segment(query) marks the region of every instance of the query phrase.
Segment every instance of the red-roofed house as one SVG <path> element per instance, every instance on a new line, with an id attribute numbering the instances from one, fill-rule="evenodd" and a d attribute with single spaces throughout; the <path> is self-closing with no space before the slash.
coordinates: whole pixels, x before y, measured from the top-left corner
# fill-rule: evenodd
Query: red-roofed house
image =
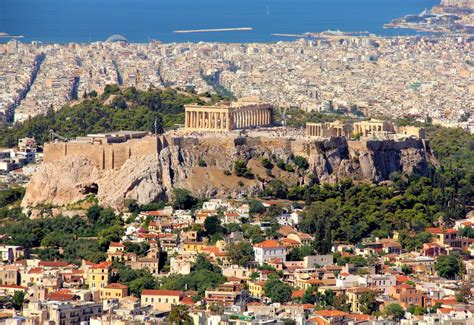
<path id="1" fill-rule="evenodd" d="M 315 312 L 315 317 L 309 319 L 308 322 L 309 324 L 328 325 L 342 325 L 347 323 L 347 319 L 348 313 L 336 310 L 319 310 Z"/>
<path id="2" fill-rule="evenodd" d="M 468 238 L 460 237 L 457 229 L 451 228 L 436 228 L 432 227 L 430 228 L 426 228 L 425 231 L 433 235 L 435 239 L 435 243 L 441 246 L 446 246 L 463 250 L 468 248 L 470 242 Z"/>
<path id="3" fill-rule="evenodd" d="M 275 240 L 266 240 L 253 246 L 255 257 L 255 261 L 261 265 L 268 261 L 276 258 L 280 258 L 284 264 L 286 260 L 286 247 Z"/>
<path id="4" fill-rule="evenodd" d="M 110 283 L 111 275 L 112 268 L 111 267 L 112 263 L 110 261 L 106 261 L 101 263 L 90 266 L 89 269 L 88 280 L 89 288 L 93 290 L 99 290 L 105 287 Z"/>

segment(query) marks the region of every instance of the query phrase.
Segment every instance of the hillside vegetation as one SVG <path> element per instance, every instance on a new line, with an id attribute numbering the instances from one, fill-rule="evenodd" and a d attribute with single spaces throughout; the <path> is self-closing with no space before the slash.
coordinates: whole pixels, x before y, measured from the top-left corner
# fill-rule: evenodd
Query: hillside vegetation
<path id="1" fill-rule="evenodd" d="M 150 89 L 146 91 L 142 91 L 131 88 L 122 89 L 113 85 L 105 86 L 104 92 L 100 97 L 95 94 L 83 99 L 80 103 L 70 106 L 65 106 L 57 111 L 49 109 L 46 115 L 36 116 L 22 123 L 18 123 L 11 127 L 0 130 L 0 145 L 7 147 L 12 147 L 17 144 L 18 139 L 24 137 L 34 137 L 41 144 L 49 139 L 49 130 L 53 130 L 57 133 L 68 138 L 94 133 L 124 130 L 138 130 L 155 132 L 155 119 L 156 121 L 156 131 L 161 134 L 164 129 L 176 127 L 174 125 L 184 123 L 184 105 L 192 103 L 203 104 L 207 101 L 215 102 L 223 98 L 208 94 L 198 95 L 173 89 Z"/>

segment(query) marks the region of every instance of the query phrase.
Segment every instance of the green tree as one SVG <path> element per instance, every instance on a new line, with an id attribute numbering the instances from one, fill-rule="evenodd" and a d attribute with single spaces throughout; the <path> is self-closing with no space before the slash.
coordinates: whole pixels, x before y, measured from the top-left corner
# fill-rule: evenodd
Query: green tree
<path id="1" fill-rule="evenodd" d="M 174 199 L 173 204 L 173 208 L 176 209 L 190 209 L 194 207 L 198 202 L 198 200 L 193 196 L 189 190 L 177 188 L 175 188 L 173 194 Z"/>
<path id="2" fill-rule="evenodd" d="M 362 313 L 367 314 L 373 314 L 377 309 L 377 304 L 376 300 L 377 296 L 375 292 L 371 290 L 366 290 L 368 291 L 363 292 L 359 298 L 358 303 L 359 301 L 359 308 Z"/>
<path id="3" fill-rule="evenodd" d="M 265 208 L 262 202 L 258 201 L 259 200 L 252 199 L 249 204 L 249 213 L 252 214 L 261 214 L 265 212 Z"/>
<path id="4" fill-rule="evenodd" d="M 254 178 L 254 176 L 251 170 L 247 168 L 247 162 L 243 160 L 236 160 L 234 164 L 234 171 L 236 176 L 245 178 L 250 179 Z"/>
<path id="5" fill-rule="evenodd" d="M 11 299 L 13 307 L 16 309 L 14 310 L 20 310 L 23 308 L 23 304 L 25 299 L 25 292 L 21 291 L 15 291 Z"/>
<path id="6" fill-rule="evenodd" d="M 286 199 L 288 194 L 288 189 L 286 184 L 282 181 L 278 179 L 272 179 L 265 187 L 264 192 L 266 196 L 268 196 L 281 199 Z"/>
<path id="7" fill-rule="evenodd" d="M 338 310 L 346 312 L 350 312 L 351 306 L 351 305 L 347 300 L 347 295 L 343 294 L 339 294 L 341 295 L 335 295 L 333 300 L 333 304 L 332 304 L 335 309 Z"/>
<path id="8" fill-rule="evenodd" d="M 291 286 L 288 285 L 277 279 L 270 279 L 265 283 L 264 290 L 265 296 L 271 299 L 272 302 L 277 302 L 282 303 L 287 302 L 291 299 L 292 291 Z"/>
<path id="9" fill-rule="evenodd" d="M 305 170 L 309 167 L 309 164 L 305 157 L 298 156 L 294 156 L 293 159 L 292 159 L 296 166 L 298 166 L 298 168 Z"/>
<path id="10" fill-rule="evenodd" d="M 444 255 L 438 257 L 435 264 L 435 269 L 439 276 L 448 279 L 454 279 L 461 274 L 462 270 L 462 263 L 461 259 L 457 256 L 453 255 Z"/>
<path id="11" fill-rule="evenodd" d="M 262 166 L 266 169 L 270 170 L 274 167 L 270 160 L 267 158 L 263 158 L 262 161 Z"/>
<path id="12" fill-rule="evenodd" d="M 124 243 L 124 247 L 125 251 L 130 253 L 134 253 L 138 256 L 146 256 L 147 253 L 150 248 L 150 244 L 146 242 L 137 243 L 129 241 L 125 241 Z"/>
<path id="13" fill-rule="evenodd" d="M 98 234 L 98 242 L 100 246 L 105 248 L 109 246 L 110 242 L 119 242 L 124 234 L 124 230 L 122 226 L 118 224 L 117 224 L 110 227 L 100 231 Z"/>
<path id="14" fill-rule="evenodd" d="M 229 255 L 229 260 L 230 258 L 231 263 L 242 266 L 246 266 L 249 262 L 254 260 L 254 253 L 252 245 L 248 242 L 241 241 L 237 243 L 232 243 L 226 246 L 226 250 Z"/>
<path id="15" fill-rule="evenodd" d="M 384 310 L 384 314 L 387 318 L 397 322 L 401 320 L 404 316 L 405 313 L 403 309 L 400 305 L 395 303 L 390 303 L 392 304 L 387 305 Z"/>
<path id="16" fill-rule="evenodd" d="M 302 245 L 304 246 L 294 248 L 288 253 L 287 258 L 288 261 L 301 261 L 305 258 L 303 257 L 309 256 L 314 254 L 314 249 L 312 246 L 308 245 Z"/>
<path id="17" fill-rule="evenodd" d="M 173 305 L 168 316 L 168 322 L 169 322 L 174 325 L 191 325 L 193 324 L 193 320 L 189 314 L 189 311 L 187 306 L 185 305 L 179 304 L 177 305 Z"/>
<path id="18" fill-rule="evenodd" d="M 212 236 L 216 234 L 222 234 L 223 232 L 223 228 L 221 225 L 221 220 L 216 216 L 210 216 L 205 219 L 204 223 L 204 227 L 208 236 Z"/>

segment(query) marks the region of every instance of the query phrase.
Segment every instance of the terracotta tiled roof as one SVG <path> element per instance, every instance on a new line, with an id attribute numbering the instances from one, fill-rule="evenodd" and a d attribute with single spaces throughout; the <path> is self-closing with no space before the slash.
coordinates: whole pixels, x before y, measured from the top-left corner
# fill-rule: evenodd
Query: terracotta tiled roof
<path id="1" fill-rule="evenodd" d="M 369 315 L 363 314 L 351 314 L 346 316 L 354 320 L 361 321 L 367 321 L 372 319 L 374 318 Z"/>
<path id="2" fill-rule="evenodd" d="M 323 317 L 338 317 L 350 315 L 347 313 L 342 311 L 336 310 L 319 310 L 314 313 Z"/>
<path id="3" fill-rule="evenodd" d="M 183 297 L 180 302 L 183 304 L 190 305 L 194 305 L 195 303 L 195 301 L 194 303 L 191 297 Z"/>
<path id="4" fill-rule="evenodd" d="M 113 264 L 109 261 L 106 261 L 104 262 L 92 265 L 91 268 L 95 269 L 104 268 L 108 268 Z"/>
<path id="5" fill-rule="evenodd" d="M 1 284 L 0 286 L 0 290 L 3 289 L 18 289 L 27 290 L 27 287 L 17 285 L 7 284 Z"/>
<path id="6" fill-rule="evenodd" d="M 156 211 L 151 211 L 143 212 L 144 215 L 155 216 L 169 216 L 169 213 L 168 213 L 164 211 L 158 210 Z"/>
<path id="7" fill-rule="evenodd" d="M 426 228 L 425 231 L 426 232 L 434 234 L 443 234 L 452 233 L 456 233 L 459 232 L 455 229 L 451 228 L 443 228 L 437 227 L 439 228 L 433 227 L 429 227 L 431 228 Z"/>
<path id="8" fill-rule="evenodd" d="M 128 289 L 128 286 L 118 283 L 112 283 L 108 285 L 104 288 L 109 289 Z"/>
<path id="9" fill-rule="evenodd" d="M 283 248 L 285 247 L 278 243 L 278 241 L 274 240 L 266 240 L 262 242 L 254 245 L 254 247 L 265 248 Z"/>
<path id="10" fill-rule="evenodd" d="M 297 245 L 301 244 L 297 241 L 289 238 L 282 238 L 280 242 L 284 245 L 292 246 L 293 245 Z"/>
<path id="11" fill-rule="evenodd" d="M 124 244 L 119 242 L 111 242 L 109 246 L 110 247 L 124 247 Z"/>
<path id="12" fill-rule="evenodd" d="M 152 290 L 146 289 L 142 291 L 142 295 L 146 295 L 165 296 L 181 296 L 182 292 L 178 290 Z"/>
<path id="13" fill-rule="evenodd" d="M 292 292 L 291 298 L 302 298 L 304 295 L 305 291 L 303 290 L 296 290 Z"/>
<path id="14" fill-rule="evenodd" d="M 73 295 L 75 294 L 58 291 L 59 292 L 54 292 L 50 294 L 47 296 L 47 300 L 54 301 L 68 301 L 75 300 L 73 299 L 77 296 Z"/>
<path id="15" fill-rule="evenodd" d="M 67 263 L 69 262 L 59 261 L 40 261 L 38 265 L 40 266 L 49 267 L 65 267 L 71 264 Z"/>
<path id="16" fill-rule="evenodd" d="M 31 268 L 28 272 L 28 274 L 38 274 L 43 272 L 43 269 L 39 267 L 37 268 Z"/>
<path id="17" fill-rule="evenodd" d="M 293 227 L 287 226 L 283 226 L 279 228 L 277 232 L 283 235 L 283 236 L 287 236 L 287 235 L 292 233 L 296 233 L 295 229 L 291 228 Z"/>

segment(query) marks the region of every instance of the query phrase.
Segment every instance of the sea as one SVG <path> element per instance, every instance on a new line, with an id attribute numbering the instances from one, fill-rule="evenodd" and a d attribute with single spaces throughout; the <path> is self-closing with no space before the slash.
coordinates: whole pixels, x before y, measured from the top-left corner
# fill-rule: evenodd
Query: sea
<path id="1" fill-rule="evenodd" d="M 154 40 L 165 42 L 237 42 L 241 43 L 256 42 L 273 42 L 281 40 L 291 40 L 291 37 L 275 36 L 271 34 L 297 34 L 330 30 L 339 30 L 347 32 L 367 31 L 377 35 L 391 36 L 416 34 L 416 31 L 404 29 L 384 29 L 383 25 L 395 18 L 420 12 L 439 4 L 440 0 L 0 0 L 0 32 L 23 36 L 22 42 L 40 41 L 44 43 L 62 43 L 77 42 L 82 43 L 106 40 L 110 35 L 121 35 L 131 42 L 146 42 Z M 177 30 L 234 28 L 251 27 L 250 31 L 207 32 L 199 33 L 173 33 Z M 0 37 L 0 42 L 8 41 Z"/>

